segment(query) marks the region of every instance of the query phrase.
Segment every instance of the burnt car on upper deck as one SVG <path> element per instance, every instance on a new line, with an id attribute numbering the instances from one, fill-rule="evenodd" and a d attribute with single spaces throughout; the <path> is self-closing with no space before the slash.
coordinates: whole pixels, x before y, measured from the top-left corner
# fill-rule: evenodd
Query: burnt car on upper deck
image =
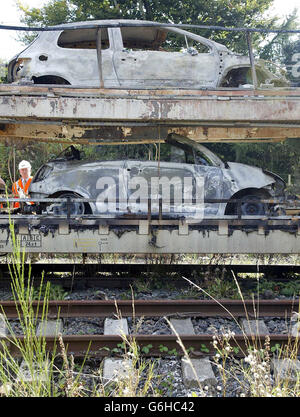
<path id="1" fill-rule="evenodd" d="M 68 212 L 66 201 L 70 197 L 69 213 L 74 215 L 93 214 L 104 214 L 115 217 L 127 215 L 146 215 L 149 208 L 148 202 L 151 201 L 151 213 L 157 216 L 159 212 L 159 197 L 162 201 L 162 215 L 172 218 L 182 218 L 193 217 L 198 209 L 204 217 L 234 215 L 238 213 L 239 202 L 242 215 L 263 215 L 268 213 L 275 214 L 276 207 L 263 201 L 271 198 L 284 199 L 285 182 L 277 175 L 257 167 L 234 162 L 224 162 L 216 155 L 204 146 L 185 137 L 172 134 L 162 143 L 123 145 L 102 145 L 93 151 L 93 160 L 83 158 L 80 151 L 73 146 L 68 148 L 60 155 L 42 166 L 34 176 L 29 189 L 30 198 L 40 199 L 47 198 L 62 198 L 65 202 L 41 203 L 39 212 L 65 216 Z M 75 199 L 89 199 L 94 201 L 71 201 Z M 200 200 L 196 198 L 199 190 Z"/>
<path id="2" fill-rule="evenodd" d="M 8 68 L 8 82 L 32 82 L 36 84 L 55 84 L 91 87 L 99 87 L 101 77 L 105 88 L 130 88 L 134 89 L 153 88 L 184 88 L 192 89 L 230 87 L 251 87 L 252 75 L 249 57 L 236 54 L 223 45 L 193 33 L 173 27 L 163 27 L 154 22 L 131 20 L 103 20 L 97 21 L 79 22 L 63 25 L 73 30 L 63 30 L 53 31 L 41 32 L 35 40 L 23 51 L 15 56 L 10 62 Z M 279 72 L 269 70 L 265 61 L 258 59 L 255 63 L 258 82 L 258 86 L 285 86 L 289 84 L 286 78 Z M 101 55 L 100 66 L 97 55 L 97 28 L 88 28 L 92 25 L 110 25 L 111 27 L 101 29 Z M 122 27 L 112 27 L 123 23 L 130 26 Z M 99 65 L 103 76 L 99 76 Z M 151 27 L 141 26 L 148 23 Z"/>

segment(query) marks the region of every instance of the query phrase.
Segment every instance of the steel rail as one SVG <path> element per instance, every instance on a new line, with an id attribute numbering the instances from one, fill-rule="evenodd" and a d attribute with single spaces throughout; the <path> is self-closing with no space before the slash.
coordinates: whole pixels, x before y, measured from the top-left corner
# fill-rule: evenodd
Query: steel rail
<path id="1" fill-rule="evenodd" d="M 63 340 L 67 353 L 76 356 L 86 357 L 87 355 L 91 357 L 99 357 L 110 356 L 113 351 L 115 355 L 121 356 L 126 350 L 126 344 L 121 336 L 111 335 L 64 335 Z M 149 357 L 174 355 L 176 350 L 176 355 L 183 356 L 184 352 L 178 342 L 178 337 L 175 335 L 131 335 L 127 337 L 127 341 L 134 340 L 138 344 L 141 354 Z M 216 353 L 216 349 L 213 346 L 213 336 L 209 334 L 203 334 L 201 335 L 181 335 L 180 339 L 191 357 L 198 357 L 211 355 Z M 242 335 L 236 335 L 230 342 L 230 346 L 238 348 L 233 354 L 237 357 L 243 357 L 247 354 L 249 347 L 262 348 L 264 347 L 266 335 L 255 335 L 246 337 Z M 289 346 L 293 346 L 293 353 L 299 352 L 298 338 L 295 338 L 288 335 L 274 334 L 269 336 L 270 340 L 270 347 L 283 349 Z M 16 337 L 17 342 L 9 343 L 9 337 L 7 341 L 10 352 L 14 356 L 21 356 L 19 348 L 24 342 L 24 336 Z M 59 352 L 60 348 L 57 337 L 45 337 L 45 350 Z M 143 347 L 148 348 L 143 351 Z"/>
<path id="2" fill-rule="evenodd" d="M 0 200 L 1 203 L 12 202 L 21 202 L 25 203 L 29 201 L 42 203 L 67 202 L 93 202 L 97 204 L 98 200 L 94 198 L 78 198 L 74 197 L 46 198 L 33 198 L 29 197 L 25 198 L 7 197 L 2 197 Z M 268 204 L 276 204 L 293 203 L 300 207 L 300 202 L 299 198 L 283 200 L 282 198 L 276 198 L 260 199 L 258 198 L 254 200 L 248 200 L 246 201 L 262 202 Z M 230 202 L 232 203 L 236 203 L 240 202 L 240 199 L 235 199 L 209 198 L 205 198 L 204 201 L 206 203 L 226 203 Z M 117 199 L 115 203 L 127 203 L 127 199 Z M 153 200 L 150 198 L 146 197 L 141 199 L 141 202 L 148 202 Z M 54 160 L 48 162 L 56 162 Z M 159 165 L 159 160 L 156 161 Z"/>
<path id="3" fill-rule="evenodd" d="M 101 317 L 117 316 L 120 312 L 123 317 L 142 317 L 147 316 L 151 317 L 191 315 L 201 317 L 214 317 L 235 318 L 248 316 L 253 318 L 262 317 L 271 317 L 286 318 L 291 316 L 295 312 L 299 312 L 299 300 L 236 300 L 222 299 L 217 302 L 213 300 L 158 300 L 81 300 L 77 301 L 57 300 L 48 301 L 48 318 Z M 0 301 L 0 310 L 6 317 L 15 319 L 19 317 L 18 307 L 20 306 L 20 302 L 10 301 Z M 32 301 L 31 305 L 35 312 L 39 317 L 42 313 L 42 303 L 37 301 Z"/>

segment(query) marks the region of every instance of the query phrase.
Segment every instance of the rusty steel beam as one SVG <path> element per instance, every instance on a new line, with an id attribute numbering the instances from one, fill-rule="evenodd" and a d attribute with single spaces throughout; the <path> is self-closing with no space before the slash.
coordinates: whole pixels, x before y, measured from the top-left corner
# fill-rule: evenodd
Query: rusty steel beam
<path id="1" fill-rule="evenodd" d="M 257 78 L 255 63 L 254 55 L 253 52 L 252 39 L 252 35 L 248 30 L 246 33 L 246 37 L 248 48 L 249 55 L 251 68 L 252 74 L 252 80 L 254 89 L 257 89 L 258 85 Z"/>
<path id="2" fill-rule="evenodd" d="M 189 124 L 196 121 L 235 121 L 292 122 L 299 123 L 298 113 L 300 102 L 300 89 L 246 90 L 241 89 L 237 90 L 145 90 L 77 89 L 73 88 L 31 87 L 13 86 L 0 86 L 0 118 L 15 119 L 29 117 L 33 120 L 83 120 L 146 121 L 160 121 L 165 122 L 183 120 Z"/>
<path id="3" fill-rule="evenodd" d="M 238 97 L 249 97 L 262 96 L 300 97 L 300 88 L 295 87 L 291 88 L 283 87 L 279 87 L 268 89 L 250 89 L 232 88 L 204 89 L 194 90 L 173 88 L 167 89 L 122 89 L 112 88 L 108 89 L 104 88 L 103 89 L 85 86 L 59 85 L 32 85 L 10 84 L 0 84 L 0 95 L 5 96 L 9 95 L 18 96 L 43 96 L 47 97 L 58 95 L 56 96 L 97 97 L 105 96 L 114 97 L 130 97 L 134 96 L 149 97 L 165 96 L 166 97 L 188 97 L 195 96 L 199 97 L 204 96 L 220 96 L 229 97 L 233 96 Z"/>
<path id="4" fill-rule="evenodd" d="M 163 125 L 173 124 L 191 126 L 196 123 L 227 123 L 232 126 L 245 123 L 270 125 L 280 123 L 290 123 L 299 124 L 300 99 L 293 97 L 270 97 L 261 95 L 254 97 L 221 97 L 217 96 L 187 97 L 175 97 L 167 98 L 163 97 L 147 98 L 136 96 L 126 97 L 51 97 L 37 96 L 33 97 L 19 96 L 0 96 L 0 119 L 18 121 L 28 119 L 38 121 L 49 120 L 57 122 L 65 121 L 72 122 L 82 120 L 91 122 L 100 121 L 118 122 L 119 127 L 125 123 L 139 121 L 159 123 Z"/>
<path id="5" fill-rule="evenodd" d="M 160 126 L 148 126 L 150 125 L 125 127 L 119 126 L 93 126 L 49 124 L 9 123 L 0 123 L 0 140 L 20 141 L 22 143 L 29 141 L 54 141 L 60 143 L 95 144 L 99 145 L 108 143 L 112 144 L 141 142 L 146 143 L 158 141 L 167 137 L 167 135 L 173 133 L 188 137 L 198 142 L 234 142 L 242 140 L 245 142 L 262 141 L 260 142 L 277 141 L 281 141 L 287 138 L 296 138 L 300 137 L 300 127 L 226 127 L 196 126 L 184 127 Z"/>
<path id="6" fill-rule="evenodd" d="M 5 85 L 0 87 L 0 141 L 20 141 L 24 140 L 70 142 L 87 144 L 120 143 L 149 142 L 163 140 L 170 133 L 177 133 L 199 142 L 274 141 L 300 137 L 300 124 L 299 120 L 300 104 L 300 89 L 246 90 L 173 90 L 125 90 L 85 89 L 61 87 L 11 86 Z"/>

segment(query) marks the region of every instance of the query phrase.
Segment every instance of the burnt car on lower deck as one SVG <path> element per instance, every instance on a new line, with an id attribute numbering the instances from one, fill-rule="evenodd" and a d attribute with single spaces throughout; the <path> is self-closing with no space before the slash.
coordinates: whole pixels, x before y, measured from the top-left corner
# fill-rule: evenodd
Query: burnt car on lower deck
<path id="1" fill-rule="evenodd" d="M 277 175 L 259 168 L 235 162 L 223 162 L 218 156 L 202 145 L 182 136 L 170 134 L 165 142 L 160 143 L 128 145 L 102 145 L 98 147 L 98 152 L 94 152 L 95 160 L 85 160 L 80 151 L 72 146 L 68 148 L 59 156 L 43 165 L 34 176 L 29 189 L 30 197 L 34 199 L 51 198 L 65 199 L 59 203 L 40 204 L 39 208 L 40 212 L 65 216 L 68 212 L 67 200 L 78 200 L 70 203 L 69 213 L 73 215 L 98 214 L 119 217 L 129 215 L 147 215 L 150 200 L 152 216 L 158 215 L 160 209 L 163 216 L 171 218 L 182 218 L 193 217 L 196 212 L 204 217 L 211 217 L 237 214 L 239 205 L 242 215 L 263 215 L 267 213 L 276 214 L 276 206 L 264 202 L 271 198 L 284 199 L 285 182 Z M 158 200 L 162 200 L 160 208 Z M 84 199 L 92 201 L 79 201 Z"/>

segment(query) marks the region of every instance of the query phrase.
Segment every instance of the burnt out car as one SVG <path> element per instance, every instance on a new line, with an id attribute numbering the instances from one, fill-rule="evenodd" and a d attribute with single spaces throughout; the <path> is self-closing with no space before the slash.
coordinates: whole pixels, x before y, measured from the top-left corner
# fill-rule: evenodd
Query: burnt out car
<path id="1" fill-rule="evenodd" d="M 252 79 L 249 57 L 236 54 L 223 45 L 193 33 L 173 27 L 163 27 L 154 22 L 131 20 L 103 20 L 97 21 L 79 22 L 63 25 L 73 30 L 43 31 L 30 45 L 11 60 L 8 67 L 8 82 L 32 82 L 36 84 L 58 84 L 91 87 L 99 87 L 101 77 L 105 88 L 185 88 L 193 89 L 227 87 L 251 87 Z M 255 63 L 257 75 L 258 86 L 268 85 L 277 87 L 290 85 L 280 70 L 273 66 L 270 71 L 266 62 L 258 59 Z M 92 25 L 110 25 L 111 27 L 101 29 L 101 42 L 98 36 L 97 28 L 88 28 Z M 97 38 L 102 53 L 97 55 Z M 126 27 L 113 27 L 124 23 Z M 151 27 L 142 27 L 146 23 L 151 24 Z M 99 65 L 102 73 L 100 78 Z"/>
<path id="2" fill-rule="evenodd" d="M 127 145 L 102 145 L 93 150 L 94 160 L 86 160 L 79 150 L 72 146 L 68 148 L 60 155 L 42 166 L 34 176 L 29 189 L 30 198 L 63 198 L 63 202 L 43 204 L 39 207 L 40 212 L 61 215 L 67 214 L 67 197 L 69 197 L 69 211 L 72 215 L 95 214 L 103 214 L 114 217 L 129 215 L 147 215 L 150 200 L 152 216 L 158 215 L 160 209 L 163 216 L 178 218 L 192 217 L 196 214 L 205 217 L 229 215 L 237 214 L 237 207 L 240 205 L 242 215 L 263 215 L 267 213 L 274 213 L 275 207 L 270 206 L 265 200 L 272 198 L 284 199 L 285 182 L 277 175 L 257 167 L 234 162 L 224 162 L 216 155 L 204 146 L 185 137 L 172 134 L 162 143 Z M 80 201 L 80 198 L 94 200 L 88 202 Z"/>

